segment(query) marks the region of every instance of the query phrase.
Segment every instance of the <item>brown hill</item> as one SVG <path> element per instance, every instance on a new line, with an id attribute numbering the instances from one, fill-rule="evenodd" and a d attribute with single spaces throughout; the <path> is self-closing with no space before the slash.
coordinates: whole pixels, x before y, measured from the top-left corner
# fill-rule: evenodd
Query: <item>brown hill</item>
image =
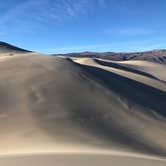
<path id="1" fill-rule="evenodd" d="M 95 52 L 87 52 L 77 53 L 59 54 L 52 54 L 56 56 L 57 55 L 69 57 L 76 57 L 80 58 L 82 57 L 97 58 L 111 60 L 117 61 L 134 60 L 142 60 L 154 62 L 161 63 L 165 64 L 166 62 L 166 50 L 164 49 L 159 49 L 150 51 L 143 52 L 139 52 L 127 53 L 123 53 L 105 52 L 101 53 Z"/>

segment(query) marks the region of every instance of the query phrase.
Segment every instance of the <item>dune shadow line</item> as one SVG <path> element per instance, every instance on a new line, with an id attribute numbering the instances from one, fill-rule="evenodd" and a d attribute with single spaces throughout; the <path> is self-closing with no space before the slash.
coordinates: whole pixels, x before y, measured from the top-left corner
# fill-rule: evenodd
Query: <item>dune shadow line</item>
<path id="1" fill-rule="evenodd" d="M 96 79 L 100 81 L 101 84 L 106 87 L 113 91 L 122 97 L 132 102 L 133 103 L 140 105 L 149 109 L 156 112 L 158 114 L 164 116 L 162 117 L 166 117 L 166 92 L 160 90 L 142 83 L 136 81 L 119 75 L 109 71 L 99 68 L 85 65 L 77 64 L 82 68 L 90 74 L 96 77 Z"/>
<path id="2" fill-rule="evenodd" d="M 111 62 L 102 61 L 97 59 L 93 59 L 96 60 L 94 61 L 101 65 L 111 67 L 122 70 L 129 72 L 130 72 L 144 76 L 146 76 L 146 77 L 154 79 L 160 81 L 164 83 L 166 83 L 165 81 L 159 79 L 151 74 L 138 70 L 124 66 L 122 66 L 122 65 Z"/>

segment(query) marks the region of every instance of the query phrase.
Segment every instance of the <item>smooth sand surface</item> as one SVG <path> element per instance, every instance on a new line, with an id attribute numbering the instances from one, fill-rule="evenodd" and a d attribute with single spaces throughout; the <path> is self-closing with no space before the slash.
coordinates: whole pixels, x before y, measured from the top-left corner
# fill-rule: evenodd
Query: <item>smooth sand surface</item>
<path id="1" fill-rule="evenodd" d="M 104 155 L 86 154 L 63 154 L 55 155 L 51 154 L 49 155 L 39 155 L 19 156 L 9 156 L 1 158 L 0 159 L 0 164 L 4 166 L 37 166 L 35 165 L 44 166 L 52 166 L 56 165 L 61 166 L 86 166 L 84 165 L 93 166 L 126 166 L 130 165 L 139 166 L 165 166 L 166 162 L 166 161 L 162 161 L 147 159 L 134 158 L 128 157 Z"/>
<path id="2" fill-rule="evenodd" d="M 124 157 L 124 153 L 137 155 L 154 156 L 157 158 L 166 158 L 166 125 L 165 121 L 166 115 L 166 87 L 164 73 L 166 74 L 165 66 L 149 62 L 149 67 L 144 62 L 134 63 L 136 62 L 126 63 L 105 61 L 98 59 L 78 59 L 76 60 L 33 53 L 28 53 L 11 56 L 0 56 L 0 118 L 0 164 L 5 166 L 12 165 L 39 165 L 48 166 L 57 164 L 60 165 L 102 165 L 111 165 L 124 165 L 128 163 L 132 165 L 165 165 L 164 161 L 131 157 Z M 102 152 L 113 153 L 114 151 L 123 152 L 122 156 L 111 155 L 107 156 L 103 155 L 96 156 L 90 155 L 70 155 L 66 156 L 65 153 L 77 153 Z M 15 154 L 25 154 L 34 154 L 47 153 L 44 157 L 39 155 L 25 156 L 15 156 Z M 61 153 L 61 156 L 51 155 L 47 155 L 51 152 Z M 152 72 L 149 68 L 155 66 L 156 70 Z M 162 76 L 160 76 L 158 68 L 162 69 Z"/>

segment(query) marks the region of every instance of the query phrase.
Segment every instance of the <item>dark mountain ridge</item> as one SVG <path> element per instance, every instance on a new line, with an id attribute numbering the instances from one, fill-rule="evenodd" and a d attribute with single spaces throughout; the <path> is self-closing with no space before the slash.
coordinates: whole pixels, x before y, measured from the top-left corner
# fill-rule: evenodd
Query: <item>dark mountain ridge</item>
<path id="1" fill-rule="evenodd" d="M 61 56 L 72 57 L 76 57 L 81 58 L 79 57 L 96 58 L 105 59 L 118 61 L 129 60 L 142 60 L 154 62 L 161 63 L 166 63 L 166 49 L 154 49 L 154 50 L 142 52 L 118 52 L 120 53 L 113 52 L 84 52 L 76 53 L 58 54 L 52 54 L 55 56 Z"/>

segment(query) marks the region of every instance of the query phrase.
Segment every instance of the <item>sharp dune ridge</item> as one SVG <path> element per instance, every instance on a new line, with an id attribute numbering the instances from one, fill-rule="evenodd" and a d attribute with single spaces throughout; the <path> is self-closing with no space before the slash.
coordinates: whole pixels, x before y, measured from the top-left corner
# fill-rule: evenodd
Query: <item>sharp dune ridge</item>
<path id="1" fill-rule="evenodd" d="M 151 74 L 145 72 L 132 68 L 124 66 L 123 65 L 111 62 L 102 61 L 97 59 L 94 60 L 101 65 L 115 68 L 122 70 L 123 70 L 134 73 L 138 74 L 151 78 L 161 81 L 163 81 L 165 84 L 165 81 L 163 80 L 161 80 Z"/>
<path id="2" fill-rule="evenodd" d="M 5 53 L 10 55 L 10 56 L 14 54 L 12 53 L 23 53 L 32 52 L 15 46 L 9 44 L 5 42 L 1 42 L 0 40 L 0 54 L 5 54 Z"/>
<path id="3" fill-rule="evenodd" d="M 15 52 L 10 48 L 6 48 L 5 53 L 1 52 L 0 63 L 0 69 L 1 73 L 0 78 L 0 152 L 1 159 L 6 154 L 14 155 L 19 154 L 41 154 L 58 153 L 63 154 L 68 153 L 87 154 L 92 152 L 92 154 L 99 153 L 116 154 L 116 152 L 122 155 L 122 161 L 126 162 L 125 155 L 132 157 L 132 154 L 139 157 L 139 155 L 166 159 L 166 109 L 166 66 L 163 64 L 141 60 L 117 61 L 106 60 L 97 58 L 63 57 L 46 55 L 32 52 Z M 0 160 L 0 164 L 4 163 L 8 166 L 12 160 L 9 156 L 10 159 L 8 165 L 5 159 Z M 30 160 L 35 163 L 40 160 L 40 156 L 35 159 L 32 157 Z M 140 161 L 145 165 L 149 163 L 154 164 L 150 158 L 148 162 Z M 70 161 L 76 162 L 74 155 Z M 114 162 L 112 156 L 108 162 Z M 13 56 L 5 56 L 12 53 Z M 101 154 L 101 161 L 104 157 Z M 164 165 L 165 161 L 159 164 Z M 52 162 L 56 160 L 48 159 Z M 132 164 L 135 159 L 131 159 Z M 13 50 L 17 51 L 15 46 Z M 116 165 L 122 165 L 122 162 Z"/>

